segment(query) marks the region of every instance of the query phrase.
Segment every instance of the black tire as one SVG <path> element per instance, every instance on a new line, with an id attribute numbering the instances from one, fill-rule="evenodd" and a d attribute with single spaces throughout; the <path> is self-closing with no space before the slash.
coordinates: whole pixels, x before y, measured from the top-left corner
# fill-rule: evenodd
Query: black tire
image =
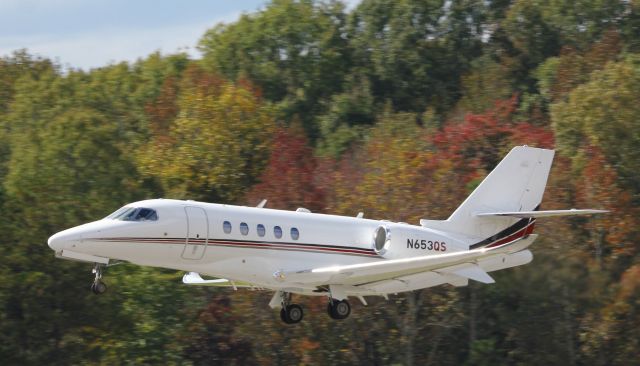
<path id="1" fill-rule="evenodd" d="M 287 324 L 295 324 L 300 322 L 303 318 L 304 314 L 303 310 L 301 306 L 296 304 L 291 304 L 285 308 L 282 308 L 280 314 L 282 320 Z"/>
<path id="2" fill-rule="evenodd" d="M 107 287 L 105 283 L 101 281 L 97 281 L 93 283 L 92 287 L 92 291 L 97 295 L 102 294 L 107 291 Z"/>
<path id="3" fill-rule="evenodd" d="M 328 312 L 331 318 L 338 320 L 346 319 L 350 315 L 351 309 L 350 305 L 347 300 L 342 300 L 340 301 L 336 300 L 332 300 L 328 305 Z"/>
<path id="4" fill-rule="evenodd" d="M 301 306 L 296 304 L 292 304 L 287 307 L 287 317 L 289 320 L 291 325 L 292 324 L 298 323 L 303 319 L 304 315 L 304 314 L 303 310 Z"/>

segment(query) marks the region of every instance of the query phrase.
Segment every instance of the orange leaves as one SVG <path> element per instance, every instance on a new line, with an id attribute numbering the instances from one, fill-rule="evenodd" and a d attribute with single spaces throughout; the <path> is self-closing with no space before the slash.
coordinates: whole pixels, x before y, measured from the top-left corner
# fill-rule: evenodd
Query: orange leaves
<path id="1" fill-rule="evenodd" d="M 620 285 L 620 290 L 618 294 L 618 301 L 627 301 L 631 298 L 640 294 L 640 265 L 634 265 L 627 269 L 623 274 L 621 278 Z"/>
<path id="2" fill-rule="evenodd" d="M 596 207 L 610 210 L 611 212 L 596 219 L 587 221 L 586 225 L 591 231 L 604 234 L 603 240 L 611 246 L 611 250 L 615 257 L 620 255 L 633 256 L 638 254 L 637 240 L 638 236 L 637 228 L 640 223 L 638 219 L 640 213 L 638 209 L 633 203 L 631 193 L 620 188 L 616 172 L 607 162 L 602 152 L 594 147 L 588 147 L 587 152 L 587 162 L 576 185 L 576 202 L 583 207 Z"/>
<path id="3" fill-rule="evenodd" d="M 577 86 L 587 81 L 591 72 L 602 69 L 607 62 L 616 60 L 619 56 L 622 47 L 621 42 L 620 35 L 617 30 L 612 29 L 607 32 L 585 52 L 581 52 L 571 47 L 565 46 L 562 50 L 560 55 L 557 59 L 557 67 L 554 77 L 554 81 L 550 87 L 550 95 L 553 101 L 560 101 L 567 94 Z"/>
<path id="4" fill-rule="evenodd" d="M 177 101 L 177 96 L 179 89 L 177 77 L 170 76 L 164 80 L 159 96 L 154 100 L 145 106 L 145 111 L 150 120 L 150 128 L 155 135 L 166 135 L 168 131 L 171 122 L 178 112 Z"/>

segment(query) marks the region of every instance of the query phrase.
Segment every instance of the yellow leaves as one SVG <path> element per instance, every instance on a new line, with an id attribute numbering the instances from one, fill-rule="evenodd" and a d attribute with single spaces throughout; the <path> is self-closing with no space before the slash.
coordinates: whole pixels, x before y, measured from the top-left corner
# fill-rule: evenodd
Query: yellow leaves
<path id="1" fill-rule="evenodd" d="M 450 189 L 458 183 L 450 162 L 432 151 L 427 138 L 428 131 L 415 124 L 415 116 L 411 114 L 387 114 L 374 127 L 360 154 L 349 161 L 344 161 L 334 178 L 334 195 L 335 207 L 330 207 L 330 211 L 351 215 L 359 211 L 365 211 L 367 217 L 403 221 L 414 223 L 428 215 L 440 216 L 450 212 L 461 198 Z"/>
<path id="2" fill-rule="evenodd" d="M 193 84 L 183 89 L 178 102 L 179 114 L 170 126 L 168 136 L 156 136 L 147 147 L 139 161 L 142 171 L 147 175 L 157 177 L 168 194 L 173 197 L 179 198 L 214 199 L 226 201 L 234 201 L 260 172 L 269 154 L 269 141 L 274 130 L 275 124 L 270 108 L 262 104 L 249 87 L 225 82 L 212 78 L 211 83 Z"/>

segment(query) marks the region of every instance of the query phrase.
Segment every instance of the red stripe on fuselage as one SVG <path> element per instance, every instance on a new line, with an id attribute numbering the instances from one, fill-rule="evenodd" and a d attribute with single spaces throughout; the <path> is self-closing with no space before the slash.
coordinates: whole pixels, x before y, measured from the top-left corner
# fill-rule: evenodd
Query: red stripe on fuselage
<path id="1" fill-rule="evenodd" d="M 372 249 L 354 248 L 347 247 L 329 246 L 317 244 L 264 242 L 242 241 L 235 241 L 212 239 L 190 238 L 188 242 L 189 245 L 203 245 L 233 247 L 244 248 L 287 250 L 311 252 L 330 253 L 353 255 L 378 256 Z M 178 244 L 180 245 L 187 244 L 187 240 L 180 238 L 152 238 L 130 237 L 124 238 L 102 238 L 84 239 L 87 240 L 93 240 L 105 242 L 134 242 L 145 243 L 168 244 Z"/>

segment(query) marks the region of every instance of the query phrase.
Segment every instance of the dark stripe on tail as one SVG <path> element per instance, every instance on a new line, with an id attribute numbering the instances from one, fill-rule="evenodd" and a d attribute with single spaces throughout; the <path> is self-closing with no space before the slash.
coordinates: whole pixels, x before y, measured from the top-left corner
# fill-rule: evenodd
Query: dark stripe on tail
<path id="1" fill-rule="evenodd" d="M 491 247 L 503 244 L 525 236 L 532 233 L 536 219 L 530 218 L 521 219 L 511 226 L 490 237 L 483 240 L 470 246 L 469 249 L 475 249 L 485 247 Z M 538 204 L 533 211 L 537 211 L 541 208 Z"/>

